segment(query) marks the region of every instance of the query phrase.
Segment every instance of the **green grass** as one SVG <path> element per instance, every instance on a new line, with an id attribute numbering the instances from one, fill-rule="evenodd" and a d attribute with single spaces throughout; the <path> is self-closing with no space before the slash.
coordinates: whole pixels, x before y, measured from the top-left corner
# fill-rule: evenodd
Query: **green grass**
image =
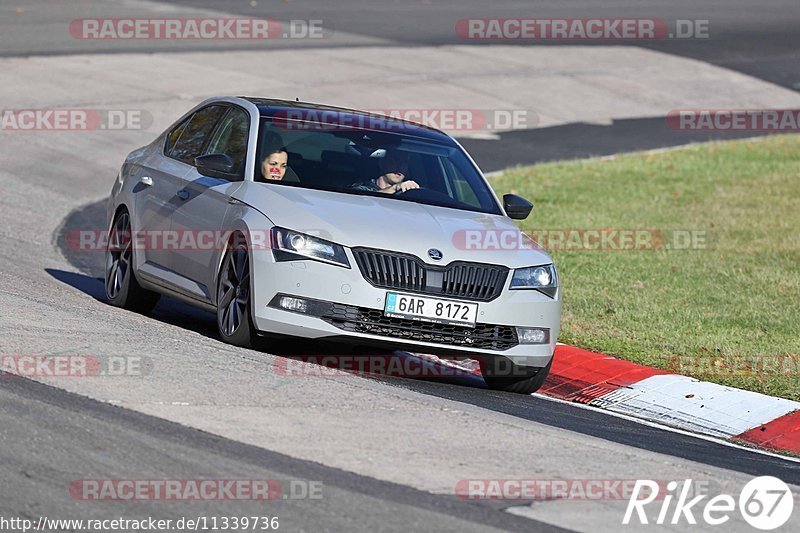
<path id="1" fill-rule="evenodd" d="M 597 159 L 552 163 L 510 169 L 491 181 L 498 194 L 514 192 L 535 202 L 531 216 L 520 224 L 523 229 L 658 229 L 671 241 L 672 230 L 698 230 L 707 236 L 706 246 L 689 249 L 601 250 L 551 249 L 564 290 L 563 320 L 560 341 L 637 362 L 724 384 L 793 399 L 800 399 L 800 177 L 800 136 L 781 135 L 755 141 L 717 142 L 662 152 L 620 155 L 610 160 Z"/>

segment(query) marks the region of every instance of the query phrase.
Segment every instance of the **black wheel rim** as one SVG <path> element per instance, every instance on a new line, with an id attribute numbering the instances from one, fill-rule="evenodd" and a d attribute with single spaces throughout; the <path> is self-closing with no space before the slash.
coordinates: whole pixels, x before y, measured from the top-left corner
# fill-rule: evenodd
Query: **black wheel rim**
<path id="1" fill-rule="evenodd" d="M 112 299 L 118 296 L 130 271 L 132 252 L 132 242 L 129 215 L 124 213 L 117 218 L 109 236 L 109 242 L 106 255 L 106 277 L 105 284 L 107 296 Z"/>
<path id="2" fill-rule="evenodd" d="M 227 336 L 233 335 L 240 327 L 246 314 L 249 303 L 249 290 L 250 286 L 249 275 L 249 264 L 247 252 L 244 248 L 236 248 L 228 253 L 224 261 L 218 291 L 218 318 L 221 331 Z"/>

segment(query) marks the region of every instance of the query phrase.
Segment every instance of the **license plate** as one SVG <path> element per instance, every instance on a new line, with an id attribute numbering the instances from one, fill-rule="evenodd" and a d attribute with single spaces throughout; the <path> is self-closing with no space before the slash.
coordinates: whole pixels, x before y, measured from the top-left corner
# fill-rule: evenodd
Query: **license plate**
<path id="1" fill-rule="evenodd" d="M 384 312 L 385 316 L 447 324 L 474 327 L 476 322 L 478 309 L 477 303 L 446 300 L 416 295 L 388 292 Z"/>

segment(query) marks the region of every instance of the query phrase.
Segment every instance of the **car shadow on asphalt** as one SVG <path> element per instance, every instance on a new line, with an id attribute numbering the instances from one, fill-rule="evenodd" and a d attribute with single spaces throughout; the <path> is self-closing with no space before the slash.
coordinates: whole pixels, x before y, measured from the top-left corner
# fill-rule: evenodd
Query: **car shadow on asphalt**
<path id="1" fill-rule="evenodd" d="M 216 320 L 213 314 L 195 308 L 172 298 L 162 297 L 152 312 L 148 313 L 148 317 L 198 333 L 211 338 L 217 339 Z M 50 268 L 45 268 L 46 272 L 55 279 L 80 291 L 103 303 L 107 303 L 103 278 L 85 274 Z"/>
<path id="2" fill-rule="evenodd" d="M 259 340 L 254 349 L 284 358 L 279 364 L 283 373 L 298 377 L 342 378 L 353 377 L 363 377 L 400 385 L 417 381 L 429 381 L 474 387 L 486 387 L 475 362 L 454 362 L 431 355 L 366 346 L 357 346 L 344 343 L 318 342 L 306 339 L 281 339 Z M 173 298 L 162 296 L 154 309 L 146 317 L 220 341 L 214 314 L 193 307 Z M 107 303 L 103 278 L 46 267 L 45 272 L 55 279 L 80 291 L 100 302 Z"/>

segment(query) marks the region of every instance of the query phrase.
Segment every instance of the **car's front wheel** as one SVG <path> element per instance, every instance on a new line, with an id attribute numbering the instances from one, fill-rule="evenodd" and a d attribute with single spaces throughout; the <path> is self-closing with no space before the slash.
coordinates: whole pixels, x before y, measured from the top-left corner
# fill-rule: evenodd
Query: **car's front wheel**
<path id="1" fill-rule="evenodd" d="M 492 368 L 492 361 L 487 362 L 487 364 L 481 364 L 481 369 L 484 380 L 487 386 L 491 389 L 529 395 L 539 390 L 544 383 L 549 373 L 553 359 L 552 357 L 546 367 L 538 368 L 519 367 L 510 362 L 501 369 L 503 370 Z"/>
<path id="2" fill-rule="evenodd" d="M 117 215 L 111 228 L 106 252 L 105 289 L 107 299 L 112 305 L 143 313 L 151 311 L 158 301 L 160 295 L 141 287 L 136 278 L 133 267 L 134 263 L 134 253 L 130 217 L 127 211 L 122 210 Z"/>
<path id="3" fill-rule="evenodd" d="M 217 285 L 217 322 L 220 335 L 224 342 L 243 347 L 250 347 L 256 339 L 256 331 L 252 321 L 250 300 L 251 296 L 251 284 L 250 265 L 247 246 L 243 243 L 235 243 L 227 252 L 223 260 Z"/>

